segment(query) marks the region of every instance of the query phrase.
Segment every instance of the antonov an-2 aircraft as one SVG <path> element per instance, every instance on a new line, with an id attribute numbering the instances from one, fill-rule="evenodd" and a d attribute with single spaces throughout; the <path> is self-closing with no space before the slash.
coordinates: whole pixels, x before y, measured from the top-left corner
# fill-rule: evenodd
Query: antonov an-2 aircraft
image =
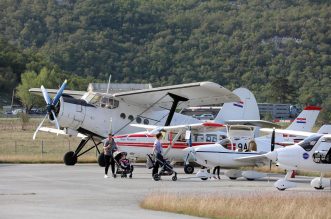
<path id="1" fill-rule="evenodd" d="M 105 137 L 111 132 L 115 134 L 133 133 L 139 131 L 139 128 L 128 125 L 133 122 L 139 124 L 163 126 L 185 124 L 200 123 L 200 121 L 192 117 L 179 114 L 174 111 L 178 108 L 184 108 L 192 106 L 216 104 L 230 102 L 239 102 L 240 98 L 227 89 L 218 84 L 211 82 L 200 82 L 132 91 L 112 94 L 93 92 L 83 92 L 64 90 L 66 86 L 66 80 L 59 90 L 47 90 L 42 86 L 39 88 L 33 88 L 28 91 L 34 94 L 42 94 L 47 105 L 47 114 L 38 127 L 33 137 L 34 139 L 39 130 L 54 133 L 82 137 L 82 139 L 75 151 L 67 152 L 64 157 L 64 163 L 67 165 L 73 165 L 77 163 L 77 158 L 95 147 L 99 151 L 98 146 Z M 43 122 L 47 118 L 55 124 L 57 129 L 45 127 L 42 127 Z M 89 141 L 93 142 L 93 146 L 83 151 L 82 150 Z"/>

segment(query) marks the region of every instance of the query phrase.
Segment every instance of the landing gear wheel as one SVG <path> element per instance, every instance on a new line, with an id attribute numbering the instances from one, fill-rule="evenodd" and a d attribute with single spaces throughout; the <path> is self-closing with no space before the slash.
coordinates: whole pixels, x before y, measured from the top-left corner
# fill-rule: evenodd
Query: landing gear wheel
<path id="1" fill-rule="evenodd" d="M 158 175 L 157 173 L 153 175 L 153 179 L 156 181 L 159 181 L 160 179 L 159 173 Z"/>
<path id="2" fill-rule="evenodd" d="M 323 190 L 325 188 L 321 186 L 319 187 L 313 187 L 317 190 Z"/>
<path id="3" fill-rule="evenodd" d="M 98 163 L 100 167 L 105 167 L 105 165 L 104 152 L 103 152 L 99 154 L 98 159 Z"/>
<path id="4" fill-rule="evenodd" d="M 281 188 L 275 187 L 280 191 L 285 191 L 286 188 Z"/>
<path id="5" fill-rule="evenodd" d="M 229 177 L 229 179 L 234 180 L 238 179 L 235 177 Z"/>
<path id="6" fill-rule="evenodd" d="M 72 166 L 76 164 L 77 162 L 77 157 L 73 151 L 71 151 L 67 152 L 64 156 L 63 160 L 64 160 L 65 165 Z"/>
<path id="7" fill-rule="evenodd" d="M 245 178 L 249 181 L 254 181 L 256 179 L 252 178 Z"/>
<path id="8" fill-rule="evenodd" d="M 184 172 L 187 174 L 192 174 L 194 171 L 194 167 L 190 164 L 186 164 L 188 165 L 184 165 Z"/>
<path id="9" fill-rule="evenodd" d="M 202 178 L 200 179 L 204 181 L 208 179 L 207 177 L 206 178 Z"/>
<path id="10" fill-rule="evenodd" d="M 176 175 L 172 177 L 172 181 L 176 181 L 177 180 L 177 176 Z"/>

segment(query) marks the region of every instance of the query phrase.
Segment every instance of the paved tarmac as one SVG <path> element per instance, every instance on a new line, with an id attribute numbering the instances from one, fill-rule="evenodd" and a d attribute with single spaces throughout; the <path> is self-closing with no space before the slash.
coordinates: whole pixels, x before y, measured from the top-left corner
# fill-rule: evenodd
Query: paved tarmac
<path id="1" fill-rule="evenodd" d="M 195 218 L 188 216 L 170 213 L 146 210 L 139 207 L 140 201 L 147 195 L 151 193 L 156 192 L 213 193 L 249 194 L 255 192 L 280 193 L 273 186 L 274 181 L 282 175 L 274 175 L 270 178 L 270 182 L 266 179 L 254 181 L 247 181 L 243 179 L 235 180 L 230 180 L 223 176 L 221 180 L 209 180 L 205 181 L 195 178 L 187 178 L 194 175 L 184 175 L 182 168 L 175 168 L 180 173 L 176 182 L 171 181 L 171 177 L 164 176 L 161 181 L 156 182 L 151 179 L 151 171 L 140 165 L 135 168 L 133 179 L 112 178 L 104 179 L 103 169 L 94 164 L 79 164 L 75 166 L 67 166 L 60 164 L 0 164 L 0 218 L 81 218 L 132 218 L 136 219 L 143 218 Z M 298 187 L 284 192 L 316 192 L 309 185 L 311 178 L 307 177 L 297 177 Z"/>

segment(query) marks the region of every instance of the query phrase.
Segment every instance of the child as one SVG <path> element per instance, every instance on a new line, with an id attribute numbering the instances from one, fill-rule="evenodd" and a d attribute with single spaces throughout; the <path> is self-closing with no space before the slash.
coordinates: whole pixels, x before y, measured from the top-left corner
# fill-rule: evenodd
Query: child
<path id="1" fill-rule="evenodd" d="M 130 168 L 130 163 L 129 159 L 126 158 L 127 153 L 126 152 L 122 152 L 121 158 L 120 158 L 119 162 L 122 168 L 126 170 L 130 170 L 131 166 Z"/>

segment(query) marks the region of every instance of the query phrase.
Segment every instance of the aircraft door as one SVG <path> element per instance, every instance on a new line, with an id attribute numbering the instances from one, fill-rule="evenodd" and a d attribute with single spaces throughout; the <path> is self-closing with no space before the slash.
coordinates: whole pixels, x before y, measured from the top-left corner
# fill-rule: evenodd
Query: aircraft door
<path id="1" fill-rule="evenodd" d="M 322 141 L 313 154 L 313 159 L 315 163 L 319 163 L 326 164 L 324 163 L 331 164 L 331 140 L 327 140 L 329 141 Z"/>
<path id="2" fill-rule="evenodd" d="M 76 107 L 75 114 L 74 112 L 74 117 L 72 123 L 72 124 L 75 128 L 79 128 L 83 122 L 85 117 L 85 106 L 83 106 L 79 104 L 77 104 Z"/>

